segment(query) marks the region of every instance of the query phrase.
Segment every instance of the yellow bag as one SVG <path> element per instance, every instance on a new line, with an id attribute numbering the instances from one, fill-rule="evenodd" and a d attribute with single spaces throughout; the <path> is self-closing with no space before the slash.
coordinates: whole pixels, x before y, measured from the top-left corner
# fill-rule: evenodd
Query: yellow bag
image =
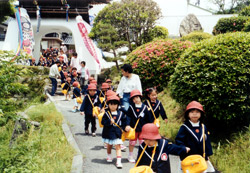
<path id="1" fill-rule="evenodd" d="M 93 116 L 98 116 L 100 114 L 99 107 L 95 106 L 95 108 L 94 106 L 92 112 Z"/>
<path id="2" fill-rule="evenodd" d="M 149 100 L 147 100 L 148 104 L 149 105 L 154 117 L 155 118 L 154 123 L 159 129 L 160 127 L 160 120 L 157 118 L 156 117 L 153 109 L 152 108 L 150 103 Z"/>
<path id="3" fill-rule="evenodd" d="M 101 103 L 103 103 L 103 102 L 105 98 L 103 97 L 99 97 Z"/>
<path id="4" fill-rule="evenodd" d="M 125 139 L 131 140 L 135 139 L 135 128 L 131 128 L 128 132 L 123 132 Z"/>
<path id="5" fill-rule="evenodd" d="M 155 155 L 155 153 L 157 145 L 155 145 L 152 153 L 151 161 L 149 166 L 144 165 L 140 166 L 137 167 L 138 163 L 140 162 L 141 158 L 147 147 L 147 146 L 146 144 L 141 154 L 138 159 L 136 165 L 135 163 L 135 167 L 130 169 L 129 173 L 152 173 L 154 172 L 151 167 L 152 167 L 152 162 Z"/>
<path id="6" fill-rule="evenodd" d="M 98 119 L 100 128 L 103 128 L 103 126 L 101 122 L 104 114 L 105 112 L 105 111 L 99 114 L 98 115 Z"/>
<path id="7" fill-rule="evenodd" d="M 76 99 L 77 103 L 82 104 L 83 101 L 81 97 L 76 97 Z"/>
<path id="8" fill-rule="evenodd" d="M 129 172 L 130 173 L 153 173 L 153 170 L 148 166 L 139 166 L 137 167 L 131 168 Z"/>
<path id="9" fill-rule="evenodd" d="M 64 94 L 67 94 L 68 90 L 62 90 L 63 95 Z"/>
<path id="10" fill-rule="evenodd" d="M 182 159 L 181 166 L 184 173 L 201 173 L 207 169 L 207 164 L 205 160 L 205 133 L 204 124 L 202 124 L 203 143 L 203 157 L 199 155 L 191 155 L 187 157 L 183 160 Z"/>
<path id="11" fill-rule="evenodd" d="M 62 85 L 61 83 L 61 88 L 63 88 L 65 84 L 64 82 Z"/>
<path id="12" fill-rule="evenodd" d="M 207 165 L 205 160 L 202 156 L 198 155 L 191 155 L 187 157 L 181 162 L 181 166 L 184 173 L 201 173 L 207 169 Z"/>
<path id="13" fill-rule="evenodd" d="M 154 120 L 154 124 L 159 128 L 160 128 L 160 120 L 158 118 Z"/>

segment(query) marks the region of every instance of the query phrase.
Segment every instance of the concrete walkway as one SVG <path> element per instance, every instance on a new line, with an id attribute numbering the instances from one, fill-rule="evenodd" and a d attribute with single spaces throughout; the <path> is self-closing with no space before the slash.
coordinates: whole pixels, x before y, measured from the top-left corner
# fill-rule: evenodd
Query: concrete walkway
<path id="1" fill-rule="evenodd" d="M 122 159 L 123 169 L 117 169 L 115 165 L 116 159 L 115 149 L 112 150 L 112 157 L 114 158 L 112 163 L 106 163 L 106 148 L 104 150 L 101 136 L 102 130 L 99 126 L 97 121 L 97 136 L 93 138 L 90 134 L 88 136 L 84 134 L 84 117 L 79 112 L 75 113 L 71 112 L 73 105 L 73 100 L 68 101 L 64 101 L 64 96 L 54 96 L 55 103 L 56 107 L 60 110 L 67 121 L 71 131 L 77 143 L 79 148 L 82 153 L 84 158 L 83 169 L 83 173 L 111 173 L 109 172 L 118 173 L 128 173 L 130 168 L 131 168 L 135 165 L 130 163 L 126 159 L 128 155 L 128 148 L 126 152 L 122 152 Z M 170 156 L 171 170 L 172 173 L 177 173 L 178 163 L 178 157 L 174 156 Z M 134 156 L 137 157 L 137 146 L 134 151 Z M 125 141 L 124 145 L 128 147 L 128 142 L 129 141 Z"/>

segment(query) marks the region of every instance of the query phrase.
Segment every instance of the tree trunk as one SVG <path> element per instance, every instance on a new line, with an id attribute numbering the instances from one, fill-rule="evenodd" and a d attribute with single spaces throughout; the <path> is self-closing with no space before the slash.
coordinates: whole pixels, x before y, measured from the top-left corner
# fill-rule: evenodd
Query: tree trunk
<path id="1" fill-rule="evenodd" d="M 116 67 L 119 73 L 119 71 L 120 71 L 118 63 L 117 56 L 115 50 L 113 50 L 114 58 L 115 58 L 114 62 L 116 63 Z"/>

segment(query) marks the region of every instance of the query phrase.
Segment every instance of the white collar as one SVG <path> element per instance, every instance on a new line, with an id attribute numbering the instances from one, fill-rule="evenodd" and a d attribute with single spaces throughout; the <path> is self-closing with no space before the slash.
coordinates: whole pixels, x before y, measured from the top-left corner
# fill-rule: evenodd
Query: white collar
<path id="1" fill-rule="evenodd" d="M 111 114 L 116 115 L 119 113 L 116 111 L 113 112 L 111 112 Z"/>
<path id="2" fill-rule="evenodd" d="M 136 109 L 137 108 L 141 108 L 142 104 L 135 104 Z"/>
<path id="3" fill-rule="evenodd" d="M 198 123 L 193 123 L 193 122 L 189 120 L 189 121 L 193 127 L 199 127 L 199 125 L 200 121 L 196 122 Z"/>

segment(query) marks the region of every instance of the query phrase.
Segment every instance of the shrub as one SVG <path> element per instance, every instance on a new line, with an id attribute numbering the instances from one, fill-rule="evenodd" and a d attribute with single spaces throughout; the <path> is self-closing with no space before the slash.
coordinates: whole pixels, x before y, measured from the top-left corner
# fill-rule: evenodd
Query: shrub
<path id="1" fill-rule="evenodd" d="M 126 63 L 130 63 L 133 68 L 135 73 L 139 75 L 141 79 L 143 89 L 148 87 L 157 86 L 158 90 L 162 90 L 167 84 L 169 80 L 171 74 L 173 74 L 176 65 L 180 57 L 184 50 L 185 50 L 193 44 L 189 41 L 169 40 L 157 40 L 159 41 L 154 41 L 146 44 L 138 48 L 129 54 L 126 60 Z"/>
<path id="2" fill-rule="evenodd" d="M 249 114 L 250 106 L 250 99 L 249 95 L 250 91 L 250 43 L 250 34 L 242 32 L 237 32 L 235 33 L 231 33 L 220 35 L 196 44 L 182 55 L 181 59 L 176 67 L 174 74 L 171 76 L 170 85 L 172 96 L 180 103 L 185 105 L 194 100 L 201 102 L 205 107 L 207 117 L 211 117 L 224 122 L 222 123 L 229 123 L 236 119 L 246 123 Z"/>
<path id="3" fill-rule="evenodd" d="M 244 8 L 240 11 L 239 16 L 250 16 L 250 6 L 248 6 Z"/>
<path id="4" fill-rule="evenodd" d="M 185 41 L 187 40 L 195 43 L 198 42 L 199 42 L 205 39 L 211 38 L 212 36 L 211 34 L 199 31 L 194 31 L 185 36 L 181 37 L 180 41 L 181 39 L 181 41 Z"/>
<path id="5" fill-rule="evenodd" d="M 168 38 L 169 33 L 167 28 L 166 28 L 162 26 L 156 26 L 148 32 L 150 33 L 146 35 L 148 36 L 146 37 L 144 37 L 144 43 L 150 42 L 154 40 L 160 39 L 164 39 Z"/>
<path id="6" fill-rule="evenodd" d="M 224 33 L 231 32 L 242 31 L 245 25 L 245 24 L 249 19 L 249 17 L 244 16 L 241 16 L 237 17 L 223 18 L 219 19 L 219 20 L 215 26 L 213 30 L 213 34 L 216 35 Z"/>
<path id="7" fill-rule="evenodd" d="M 244 25 L 243 31 L 248 32 L 250 32 L 250 21 L 246 22 L 245 27 Z"/>

